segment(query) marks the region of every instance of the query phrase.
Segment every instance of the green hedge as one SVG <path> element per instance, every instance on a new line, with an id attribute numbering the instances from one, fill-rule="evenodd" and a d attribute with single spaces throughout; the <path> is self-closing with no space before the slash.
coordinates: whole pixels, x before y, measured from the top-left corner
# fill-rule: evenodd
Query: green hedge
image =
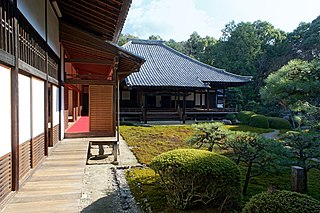
<path id="1" fill-rule="evenodd" d="M 231 113 L 229 114 L 227 114 L 225 118 L 231 121 L 234 121 L 236 119 L 236 115 Z"/>
<path id="2" fill-rule="evenodd" d="M 292 129 L 291 125 L 289 121 L 285 119 L 277 117 L 268 117 L 269 126 L 270 128 L 279 129 Z"/>
<path id="3" fill-rule="evenodd" d="M 263 128 L 267 129 L 269 128 L 269 124 L 268 119 L 266 116 L 257 114 L 256 115 L 252 115 L 250 121 L 249 125 L 253 127 Z"/>
<path id="4" fill-rule="evenodd" d="M 249 125 L 251 117 L 251 116 L 255 115 L 255 112 L 251 111 L 240 111 L 238 114 L 238 120 L 243 123 Z"/>
<path id="5" fill-rule="evenodd" d="M 210 203 L 214 205 L 221 206 L 223 205 L 233 209 L 239 208 L 241 200 L 240 171 L 236 164 L 226 157 L 212 152 L 202 150 L 190 149 L 178 149 L 161 154 L 153 159 L 150 166 L 159 174 L 162 181 L 167 190 L 167 195 L 168 203 L 173 206 L 180 209 L 186 209 L 192 206 Z"/>
<path id="6" fill-rule="evenodd" d="M 245 206 L 242 212 L 245 213 L 273 213 L 277 212 L 286 213 L 320 213 L 320 202 L 312 197 L 294 192 L 287 191 L 283 190 L 283 191 L 268 192 L 264 192 L 257 195 L 253 196 L 250 200 Z"/>

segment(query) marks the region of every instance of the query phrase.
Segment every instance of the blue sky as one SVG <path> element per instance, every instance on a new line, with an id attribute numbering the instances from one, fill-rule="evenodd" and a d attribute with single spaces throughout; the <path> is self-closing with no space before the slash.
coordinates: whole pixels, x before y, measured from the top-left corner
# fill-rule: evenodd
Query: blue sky
<path id="1" fill-rule="evenodd" d="M 217 38 L 221 37 L 221 31 L 227 23 L 233 20 L 237 23 L 244 21 L 248 21 L 252 22 L 258 20 L 268 21 L 276 27 L 288 32 L 294 30 L 300 22 L 310 22 L 320 15 L 320 0 L 133 0 L 124 28 L 122 33 L 127 33 L 135 35 L 141 38 L 147 38 L 151 35 L 160 35 L 165 41 L 171 38 L 177 41 L 187 40 L 192 32 L 196 31 L 203 37 L 207 35 Z"/>

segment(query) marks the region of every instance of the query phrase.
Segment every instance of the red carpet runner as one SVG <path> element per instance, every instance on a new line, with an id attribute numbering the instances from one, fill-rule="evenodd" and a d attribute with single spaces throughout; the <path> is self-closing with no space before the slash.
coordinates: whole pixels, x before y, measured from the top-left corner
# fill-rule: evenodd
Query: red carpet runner
<path id="1" fill-rule="evenodd" d="M 89 116 L 82 116 L 78 121 L 71 126 L 66 132 L 69 133 L 74 133 L 89 132 Z"/>

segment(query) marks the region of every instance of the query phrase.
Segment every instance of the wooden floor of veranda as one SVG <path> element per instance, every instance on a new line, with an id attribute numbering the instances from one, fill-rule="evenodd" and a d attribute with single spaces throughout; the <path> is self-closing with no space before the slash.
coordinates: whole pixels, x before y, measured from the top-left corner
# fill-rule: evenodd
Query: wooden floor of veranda
<path id="1" fill-rule="evenodd" d="M 86 164 L 86 160 L 88 147 L 88 139 L 65 139 L 55 147 L 49 156 L 45 159 L 43 163 L 26 182 L 15 196 L 11 199 L 2 212 L 10 213 L 53 212 L 69 212 L 67 213 L 79 212 L 79 205 L 81 194 L 82 179 L 84 174 L 84 169 Z"/>

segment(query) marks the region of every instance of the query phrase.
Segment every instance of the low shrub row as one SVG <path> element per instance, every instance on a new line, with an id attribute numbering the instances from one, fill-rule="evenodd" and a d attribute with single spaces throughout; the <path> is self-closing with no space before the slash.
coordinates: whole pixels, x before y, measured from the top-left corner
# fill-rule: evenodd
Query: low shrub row
<path id="1" fill-rule="evenodd" d="M 280 129 L 290 129 L 292 128 L 290 122 L 287 120 L 282 118 L 276 117 L 267 117 L 263 115 L 257 114 L 255 112 L 249 111 L 240 111 L 238 114 L 238 120 L 243 123 L 249 125 L 253 127 L 264 128 L 269 129 L 267 128 Z"/>

